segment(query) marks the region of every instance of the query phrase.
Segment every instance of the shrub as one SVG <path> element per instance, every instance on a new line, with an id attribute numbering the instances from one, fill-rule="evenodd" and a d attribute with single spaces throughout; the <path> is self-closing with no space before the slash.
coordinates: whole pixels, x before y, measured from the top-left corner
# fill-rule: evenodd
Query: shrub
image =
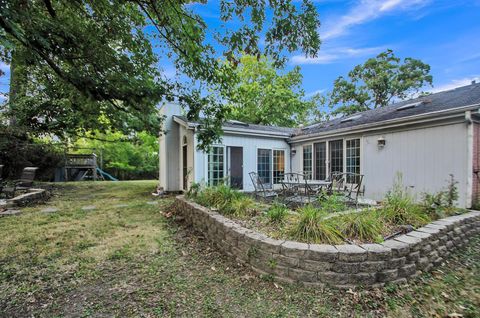
<path id="1" fill-rule="evenodd" d="M 436 219 L 445 217 L 450 215 L 455 214 L 460 211 L 453 205 L 458 199 L 458 190 L 457 186 L 458 182 L 454 178 L 452 174 L 450 174 L 450 179 L 448 180 L 448 184 L 445 190 L 438 192 L 434 194 L 424 193 L 423 195 L 422 206 L 425 210 L 432 218 Z"/>
<path id="2" fill-rule="evenodd" d="M 382 221 L 379 217 L 378 212 L 374 210 L 367 211 L 363 211 L 355 213 L 355 212 L 343 215 L 338 218 L 339 228 L 345 237 L 351 238 L 355 238 L 361 241 L 379 242 L 383 240 L 382 233 L 383 225 L 384 225 Z"/>
<path id="3" fill-rule="evenodd" d="M 338 212 L 343 211 L 347 209 L 347 206 L 342 196 L 333 194 L 331 195 L 323 195 L 324 199 L 321 201 L 321 205 L 322 209 L 328 212 Z"/>
<path id="4" fill-rule="evenodd" d="M 270 223 L 274 223 L 276 224 L 283 223 L 285 219 L 285 218 L 288 214 L 288 208 L 283 204 L 279 204 L 281 203 L 274 202 L 270 208 L 266 211 L 266 215 Z"/>
<path id="5" fill-rule="evenodd" d="M 230 203 L 225 205 L 225 206 L 221 212 L 228 215 L 230 214 L 239 217 L 243 217 L 252 216 L 257 213 L 255 201 L 251 198 L 246 196 L 241 196 L 234 199 Z"/>
<path id="6" fill-rule="evenodd" d="M 310 205 L 309 205 L 297 210 L 300 214 L 299 221 L 292 230 L 292 235 L 299 240 L 318 243 L 338 244 L 343 242 L 343 238 L 341 232 L 336 228 L 336 224 L 330 219 L 323 218 L 328 214 L 321 210 L 317 209 Z"/>
<path id="7" fill-rule="evenodd" d="M 227 215 L 233 215 L 241 217 L 254 215 L 256 212 L 256 205 L 255 201 L 244 194 L 225 185 L 221 185 L 213 187 L 208 187 L 201 190 L 192 190 L 191 197 L 197 203 L 204 206 L 216 209 L 221 213 Z"/>

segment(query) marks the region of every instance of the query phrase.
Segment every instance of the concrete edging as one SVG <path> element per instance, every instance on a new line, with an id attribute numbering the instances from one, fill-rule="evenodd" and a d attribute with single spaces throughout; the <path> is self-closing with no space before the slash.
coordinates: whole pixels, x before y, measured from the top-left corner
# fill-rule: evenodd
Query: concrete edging
<path id="1" fill-rule="evenodd" d="M 400 283 L 423 272 L 428 271 L 437 266 L 454 250 L 467 244 L 470 238 L 480 233 L 480 212 L 476 211 L 435 221 L 410 233 L 387 240 L 381 244 L 335 245 L 311 244 L 273 239 L 263 234 L 246 228 L 214 211 L 188 200 L 183 196 L 177 196 L 174 204 L 177 213 L 184 217 L 185 221 L 203 234 L 223 253 L 250 267 L 256 272 L 272 276 L 279 281 L 296 282 L 317 286 L 330 285 L 343 288 L 358 286 L 382 286 L 388 282 Z"/>

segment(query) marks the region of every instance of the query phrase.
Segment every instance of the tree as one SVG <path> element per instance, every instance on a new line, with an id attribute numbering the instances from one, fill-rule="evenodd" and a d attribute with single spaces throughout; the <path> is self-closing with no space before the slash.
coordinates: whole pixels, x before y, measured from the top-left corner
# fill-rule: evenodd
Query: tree
<path id="1" fill-rule="evenodd" d="M 23 83 L 9 108 L 14 113 L 19 125 L 29 128 L 32 133 L 53 133 L 62 136 L 81 135 L 89 131 L 117 130 L 127 135 L 134 131 L 145 130 L 152 133 L 158 130 L 160 118 L 156 110 L 157 103 L 175 99 L 189 109 L 188 114 L 189 119 L 198 119 L 201 113 L 207 115 L 199 136 L 203 149 L 218 139 L 226 112 L 222 102 L 231 96 L 220 96 L 213 88 L 228 92 L 232 77 L 231 70 L 223 68 L 219 55 L 233 64 L 237 64 L 240 53 L 269 56 L 277 67 L 285 62 L 284 52 L 302 51 L 308 56 L 316 56 L 321 43 L 317 31 L 319 24 L 318 15 L 311 0 L 304 0 L 300 6 L 292 1 L 263 1 L 221 0 L 220 6 L 222 26 L 211 30 L 195 11 L 198 6 L 187 0 L 154 1 L 150 0 L 90 0 L 58 1 L 0 0 L 0 44 L 7 62 L 14 62 L 14 72 L 26 74 L 18 83 Z M 168 79 L 157 64 L 161 61 L 170 61 L 189 81 L 179 81 Z"/>
<path id="2" fill-rule="evenodd" d="M 305 101 L 305 91 L 301 88 L 302 78 L 299 67 L 296 67 L 292 70 L 282 75 L 277 72 L 277 70 L 267 58 L 263 56 L 259 58 L 251 55 L 243 55 L 239 60 L 238 65 L 233 70 L 236 80 L 235 84 L 230 87 L 231 93 L 228 93 L 231 97 L 229 105 L 230 109 L 229 118 L 256 124 L 273 125 L 291 127 L 303 124 L 310 120 L 317 115 L 317 97 L 315 96 Z"/>
<path id="3" fill-rule="evenodd" d="M 341 76 L 335 80 L 333 90 L 330 95 L 330 106 L 333 107 L 339 106 L 331 113 L 347 115 L 366 110 L 386 106 L 395 98 L 402 99 L 407 98 L 420 91 L 422 87 L 426 84 L 432 85 L 432 76 L 429 74 L 430 70 L 430 66 L 417 59 L 409 58 L 405 58 L 402 63 L 400 58 L 396 57 L 392 50 L 388 50 L 375 57 L 367 60 L 364 64 L 355 66 L 353 70 L 348 73 L 348 80 Z"/>

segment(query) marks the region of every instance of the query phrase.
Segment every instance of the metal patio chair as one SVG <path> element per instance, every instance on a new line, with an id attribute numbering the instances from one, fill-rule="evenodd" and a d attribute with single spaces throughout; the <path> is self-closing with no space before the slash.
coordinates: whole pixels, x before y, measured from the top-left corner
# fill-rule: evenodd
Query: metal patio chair
<path id="1" fill-rule="evenodd" d="M 265 184 L 263 183 L 261 179 L 256 172 L 250 172 L 249 175 L 253 184 L 255 191 L 255 198 L 260 198 L 266 201 L 271 200 L 278 197 L 278 194 L 272 190 L 266 188 Z"/>
<path id="2" fill-rule="evenodd" d="M 345 173 L 341 172 L 331 172 L 330 179 L 331 183 L 326 192 L 330 195 L 341 195 L 344 199 L 347 204 L 357 205 L 359 195 L 363 194 L 362 186 L 364 175 L 348 172 Z"/>

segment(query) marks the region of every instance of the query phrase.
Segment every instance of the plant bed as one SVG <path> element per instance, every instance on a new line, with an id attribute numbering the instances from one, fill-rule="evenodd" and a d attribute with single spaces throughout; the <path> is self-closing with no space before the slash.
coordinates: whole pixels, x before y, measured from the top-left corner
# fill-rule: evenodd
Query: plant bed
<path id="1" fill-rule="evenodd" d="M 339 196 L 328 196 L 316 206 L 309 205 L 301 207 L 294 211 L 279 202 L 268 204 L 256 201 L 250 196 L 223 185 L 201 189 L 197 187 L 187 195 L 188 198 L 233 220 L 245 227 L 267 235 L 276 239 L 294 240 L 298 242 L 328 244 L 357 243 L 381 243 L 387 238 L 406 233 L 440 218 L 464 213 L 467 210 L 455 208 L 454 203 L 456 196 L 456 192 L 451 185 L 445 191 L 432 195 L 425 195 L 424 202 L 415 203 L 398 180 L 383 202 L 382 206 L 373 208 L 355 209 L 349 208 L 344 204 Z M 456 185 L 452 179 L 451 184 Z"/>
<path id="2" fill-rule="evenodd" d="M 331 285 L 342 288 L 352 288 L 358 286 L 379 287 L 388 282 L 402 283 L 409 279 L 440 265 L 452 251 L 467 244 L 471 238 L 478 235 L 480 227 L 480 212 L 474 211 L 462 215 L 452 216 L 430 223 L 411 232 L 385 241 L 381 243 L 359 244 L 315 244 L 282 239 L 275 239 L 257 231 L 245 228 L 237 222 L 180 195 L 176 200 L 173 207 L 186 223 L 192 225 L 194 229 L 202 234 L 223 253 L 234 258 L 239 262 L 249 266 L 264 277 L 287 282 L 298 282 L 315 286 Z"/>

